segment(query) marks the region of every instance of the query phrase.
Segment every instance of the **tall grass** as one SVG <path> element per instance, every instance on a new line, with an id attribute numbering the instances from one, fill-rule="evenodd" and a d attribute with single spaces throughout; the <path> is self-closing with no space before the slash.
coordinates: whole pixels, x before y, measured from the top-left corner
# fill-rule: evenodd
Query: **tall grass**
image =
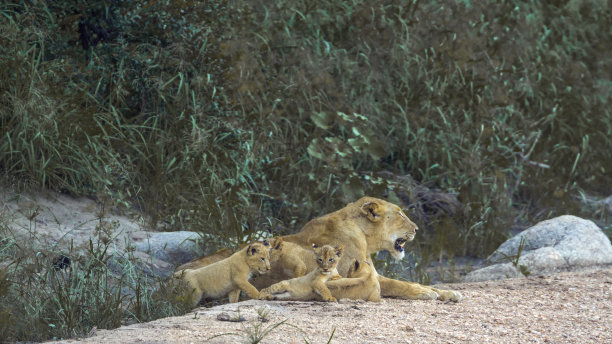
<path id="1" fill-rule="evenodd" d="M 384 1 L 375 3 L 356 1 L 273 0 L 263 1 L 115 1 L 13 2 L 0 4 L 0 170 L 25 185 L 40 185 L 68 193 L 110 196 L 119 207 L 135 207 L 169 229 L 190 229 L 218 235 L 218 247 L 256 238 L 266 231 L 282 234 L 294 232 L 309 219 L 336 209 L 365 193 L 403 204 L 422 229 L 413 248 L 424 257 L 445 253 L 486 256 L 515 229 L 558 214 L 570 213 L 593 218 L 610 234 L 610 214 L 584 206 L 578 199 L 611 195 L 612 146 L 610 56 L 612 17 L 609 2 L 583 1 L 540 3 L 529 1 Z"/>
<path id="2" fill-rule="evenodd" d="M 3 213 L 0 225 L 0 320 L 0 338 L 1 342 L 24 341 L 34 341 L 87 336 L 94 328 L 111 329 L 127 323 L 149 321 L 157 318 L 183 314 L 192 308 L 179 285 L 172 285 L 148 275 L 139 267 L 144 263 L 136 260 L 131 253 L 116 252 L 114 246 L 114 225 L 100 218 L 95 237 L 91 238 L 86 250 L 78 250 L 73 247 L 59 247 L 40 243 L 33 219 L 29 233 L 30 240 L 18 240 L 9 229 L 9 220 Z"/>

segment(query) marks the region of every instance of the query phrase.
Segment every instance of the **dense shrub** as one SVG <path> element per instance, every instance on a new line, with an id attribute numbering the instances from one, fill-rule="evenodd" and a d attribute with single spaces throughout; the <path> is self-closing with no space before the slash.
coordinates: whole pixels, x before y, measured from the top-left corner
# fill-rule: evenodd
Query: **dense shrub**
<path id="1" fill-rule="evenodd" d="M 612 159 L 611 67 L 612 13 L 609 2 L 582 0 L 544 2 L 524 1 L 346 1 L 284 0 L 248 1 L 143 0 L 49 1 L 5 1 L 0 4 L 0 168 L 5 180 L 25 189 L 32 186 L 113 200 L 116 208 L 133 207 L 167 230 L 189 229 L 218 235 L 218 246 L 252 240 L 267 231 L 284 234 L 296 231 L 308 220 L 367 194 L 402 204 L 422 229 L 405 264 L 413 266 L 443 255 L 487 255 L 514 230 L 554 215 L 572 213 L 595 219 L 610 235 L 610 212 L 599 199 L 612 194 Z M 180 311 L 180 300 L 153 300 L 149 282 L 130 270 L 131 258 L 126 256 L 124 273 L 108 275 L 103 247 L 93 248 L 66 275 L 41 265 L 36 254 L 0 266 L 0 333 L 24 341 L 86 334 L 92 327 L 115 327 L 124 319 L 140 321 Z M 17 250 L 10 236 L 0 236 L 0 255 L 7 259 Z M 17 280 L 41 285 L 40 291 L 14 287 Z M 132 290 L 130 300 L 115 287 Z"/>
<path id="2" fill-rule="evenodd" d="M 291 233 L 311 218 L 341 207 L 344 203 L 365 194 L 402 202 L 423 229 L 414 248 L 425 256 L 438 253 L 487 255 L 514 229 L 557 214 L 572 213 L 595 218 L 609 232 L 609 212 L 583 206 L 579 199 L 596 199 L 610 194 L 612 162 L 607 156 L 612 149 L 610 51 L 612 15 L 608 2 L 588 1 L 533 2 L 529 1 L 434 2 L 277 0 L 237 2 L 110 0 L 106 1 L 17 1 L 0 5 L 0 170 L 25 185 L 35 184 L 69 193 L 110 196 L 120 205 L 135 207 L 169 230 L 180 228 L 219 234 L 219 245 L 249 240 L 264 232 Z M 462 206 L 445 207 L 450 197 Z M 441 198 L 423 196 L 423 187 Z M 410 174 L 412 183 L 401 183 Z"/>

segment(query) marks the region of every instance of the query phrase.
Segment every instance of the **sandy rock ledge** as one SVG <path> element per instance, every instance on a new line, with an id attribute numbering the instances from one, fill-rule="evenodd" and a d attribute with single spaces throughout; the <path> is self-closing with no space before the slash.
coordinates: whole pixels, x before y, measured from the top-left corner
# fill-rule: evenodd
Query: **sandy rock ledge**
<path id="1" fill-rule="evenodd" d="M 250 343 L 249 336 L 258 331 L 270 330 L 261 343 L 304 343 L 304 339 L 312 343 L 326 343 L 335 328 L 332 343 L 612 343 L 612 269 L 606 269 L 507 280 L 447 285 L 443 287 L 460 290 L 464 296 L 462 302 L 418 301 L 386 299 L 381 303 L 373 303 L 343 300 L 337 303 L 303 302 L 269 302 L 252 300 L 209 308 L 200 308 L 184 316 L 161 319 L 149 323 L 137 324 L 112 330 L 98 330 L 88 338 L 64 341 L 60 343 Z M 222 313 L 245 317 L 245 322 L 218 321 L 217 316 Z M 260 322 L 258 311 L 267 313 L 268 322 Z M 274 329 L 270 329 L 281 321 L 286 321 Z"/>

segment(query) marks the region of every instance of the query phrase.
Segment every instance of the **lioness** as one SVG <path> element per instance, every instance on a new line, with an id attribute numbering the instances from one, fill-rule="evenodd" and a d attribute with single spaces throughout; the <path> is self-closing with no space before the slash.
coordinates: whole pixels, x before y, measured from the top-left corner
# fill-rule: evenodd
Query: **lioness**
<path id="1" fill-rule="evenodd" d="M 326 281 L 338 274 L 336 268 L 343 253 L 343 249 L 342 245 L 334 247 L 325 244 L 324 246 L 315 248 L 316 260 L 318 267 L 306 275 L 288 280 L 282 281 L 260 291 L 259 298 L 271 300 L 310 300 L 320 298 L 325 301 L 336 301 L 325 284 Z"/>
<path id="2" fill-rule="evenodd" d="M 229 303 L 238 302 L 240 292 L 242 289 L 250 298 L 258 298 L 260 292 L 248 281 L 254 273 L 265 273 L 270 270 L 269 253 L 269 243 L 265 241 L 262 243 L 254 243 L 233 254 L 229 257 L 222 260 L 197 269 L 188 269 L 174 273 L 174 278 L 182 278 L 185 282 L 189 290 L 193 306 L 196 306 L 203 297 L 219 298 L 229 294 Z"/>
<path id="3" fill-rule="evenodd" d="M 337 299 L 347 299 L 372 301 L 377 302 L 381 301 L 380 292 L 380 286 L 378 280 L 378 275 L 373 266 L 371 266 L 369 262 L 365 261 L 354 260 L 353 264 L 349 270 L 348 277 L 335 280 L 330 280 L 325 283 L 332 295 Z"/>
<path id="4" fill-rule="evenodd" d="M 413 240 L 417 229 L 416 225 L 406 216 L 398 206 L 383 200 L 371 197 L 363 197 L 339 210 L 310 221 L 296 234 L 284 236 L 284 241 L 298 244 L 304 248 L 308 248 L 313 243 L 320 245 L 325 244 L 335 245 L 344 244 L 344 259 L 338 264 L 338 271 L 343 276 L 347 276 L 348 271 L 355 259 L 361 261 L 365 260 L 372 264 L 370 255 L 381 250 L 387 250 L 397 260 L 404 258 L 404 244 Z M 458 291 L 443 290 L 421 285 L 417 283 L 394 280 L 379 275 L 378 279 L 381 287 L 381 296 L 411 299 L 436 299 L 457 301 L 462 297 Z M 269 275 L 278 281 L 282 280 L 283 276 Z"/>

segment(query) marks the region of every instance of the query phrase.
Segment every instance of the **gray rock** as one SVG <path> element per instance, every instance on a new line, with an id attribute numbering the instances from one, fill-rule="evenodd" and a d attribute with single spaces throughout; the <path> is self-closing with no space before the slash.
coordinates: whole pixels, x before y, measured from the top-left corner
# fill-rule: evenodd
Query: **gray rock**
<path id="1" fill-rule="evenodd" d="M 521 255 L 518 261 L 518 266 L 525 266 L 530 273 L 535 274 L 545 274 L 554 272 L 559 270 L 562 268 L 567 267 L 567 262 L 559 252 L 554 247 L 543 247 L 535 250 L 526 252 Z"/>
<path id="2" fill-rule="evenodd" d="M 135 242 L 133 244 L 137 250 L 147 253 L 153 257 L 172 264 L 178 265 L 200 257 L 205 254 L 200 246 L 201 237 L 197 232 L 183 231 L 167 232 L 151 233 L 148 239 Z"/>
<path id="3" fill-rule="evenodd" d="M 490 280 L 499 280 L 504 279 L 521 277 L 522 275 L 518 269 L 514 267 L 512 263 L 506 263 L 504 264 L 498 264 L 490 266 L 473 271 L 466 275 L 463 282 L 474 282 Z"/>
<path id="4" fill-rule="evenodd" d="M 509 239 L 487 258 L 487 262 L 492 265 L 485 268 L 473 271 L 466 276 L 465 281 L 478 281 L 495 279 L 506 274 L 510 277 L 518 277 L 510 275 L 508 264 L 517 271 L 521 267 L 532 274 L 549 274 L 561 271 L 579 270 L 591 266 L 599 266 L 612 264 L 612 246 L 606 235 L 591 221 L 568 215 L 559 217 L 541 222 Z M 518 261 L 516 261 L 521 241 L 523 241 L 523 246 Z"/>
<path id="5" fill-rule="evenodd" d="M 174 265 L 151 256 L 146 253 L 139 251 L 134 251 L 131 259 L 128 259 L 127 255 L 119 253 L 111 255 L 107 263 L 107 265 L 113 273 L 119 276 L 125 274 L 127 269 L 135 269 L 143 273 L 149 277 L 156 278 L 154 277 L 169 278 L 174 273 Z"/>

